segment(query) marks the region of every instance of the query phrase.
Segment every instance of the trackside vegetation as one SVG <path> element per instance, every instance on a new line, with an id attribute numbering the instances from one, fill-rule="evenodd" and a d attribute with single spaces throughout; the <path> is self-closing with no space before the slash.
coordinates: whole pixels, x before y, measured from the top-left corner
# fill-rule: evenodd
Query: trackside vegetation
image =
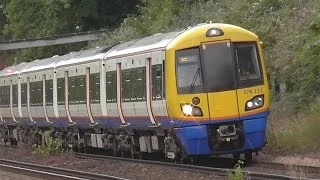
<path id="1" fill-rule="evenodd" d="M 87 6 L 84 0 L 77 4 L 75 0 L 62 0 L 54 1 L 50 0 L 34 4 L 28 0 L 5 0 L 0 3 L 0 35 L 12 38 L 27 38 L 72 32 L 76 29 L 80 31 L 99 29 L 111 29 L 105 39 L 91 43 L 87 46 L 113 45 L 117 43 L 150 35 L 182 29 L 204 22 L 229 23 L 243 27 L 257 34 L 263 42 L 264 51 L 272 93 L 272 104 L 268 132 L 268 145 L 274 150 L 315 151 L 320 148 L 320 122 L 320 7 L 320 0 L 200 0 L 196 1 L 188 0 L 165 0 L 129 1 L 119 1 L 120 4 L 112 4 L 113 1 L 93 0 Z M 76 46 L 70 45 L 21 50 L 12 53 L 12 64 L 14 58 L 19 62 L 33 59 L 42 58 L 46 55 L 50 56 L 84 48 L 88 44 L 80 44 Z M 109 7 L 125 7 L 111 16 L 107 13 L 102 13 L 96 5 L 103 3 Z M 27 10 L 21 11 L 19 7 L 23 7 Z M 40 7 L 44 11 L 37 11 Z M 104 23 L 99 23 L 102 18 Z"/>
<path id="2" fill-rule="evenodd" d="M 54 155 L 62 152 L 62 144 L 61 140 L 55 139 L 54 139 L 51 137 L 43 137 L 43 141 L 41 145 L 34 147 L 33 151 L 33 155 L 34 154 L 42 156 L 45 156 Z"/>

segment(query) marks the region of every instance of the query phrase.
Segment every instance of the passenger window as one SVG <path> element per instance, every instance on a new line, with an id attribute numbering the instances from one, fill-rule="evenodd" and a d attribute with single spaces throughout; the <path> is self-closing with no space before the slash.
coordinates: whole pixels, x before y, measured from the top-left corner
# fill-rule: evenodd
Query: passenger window
<path id="1" fill-rule="evenodd" d="M 77 78 L 75 77 L 69 77 L 69 88 L 70 92 L 69 93 L 70 97 L 69 102 L 71 104 L 76 104 L 77 102 L 78 91 L 77 86 Z"/>
<path id="2" fill-rule="evenodd" d="M 36 101 L 37 96 L 35 96 L 36 92 L 35 93 L 36 89 L 36 85 L 35 82 L 30 82 L 30 106 L 35 106 L 36 104 L 37 99 Z"/>
<path id="3" fill-rule="evenodd" d="M 122 91 L 123 93 L 122 100 L 125 102 L 131 101 L 132 95 L 132 84 L 131 77 L 132 75 L 130 70 L 124 70 L 123 73 L 122 83 L 123 85 L 123 91 Z"/>
<path id="4" fill-rule="evenodd" d="M 0 101 L 1 107 L 10 107 L 10 86 L 1 86 L 1 97 Z"/>
<path id="5" fill-rule="evenodd" d="M 65 78 L 58 78 L 57 81 L 57 93 L 58 105 L 64 105 L 65 103 Z"/>
<path id="6" fill-rule="evenodd" d="M 86 77 L 84 74 L 83 76 L 79 76 L 77 79 L 78 83 L 77 81 L 78 87 L 78 95 L 77 99 L 78 103 L 84 104 L 85 102 L 86 104 Z"/>
<path id="7" fill-rule="evenodd" d="M 39 81 L 37 82 L 30 82 L 30 105 L 33 106 L 39 106 L 43 105 L 43 91 L 42 91 L 43 89 L 41 80 L 39 83 Z"/>
<path id="8" fill-rule="evenodd" d="M 166 93 L 165 90 L 166 92 L 165 84 L 166 80 L 165 82 L 165 76 L 166 78 L 165 73 L 165 61 L 163 61 L 162 68 L 162 82 L 163 90 L 162 91 L 163 95 L 163 99 L 167 98 L 166 97 Z"/>
<path id="9" fill-rule="evenodd" d="M 46 105 L 53 105 L 53 80 L 46 80 Z"/>
<path id="10" fill-rule="evenodd" d="M 154 65 L 152 68 L 152 90 L 153 94 L 152 98 L 153 100 L 157 100 L 162 99 L 162 65 Z"/>
<path id="11" fill-rule="evenodd" d="M 131 101 L 135 101 L 137 100 L 138 92 L 138 86 L 137 81 L 138 81 L 137 79 L 138 73 L 137 69 L 132 69 L 131 74 L 131 81 L 132 87 L 131 91 L 132 91 Z"/>
<path id="12" fill-rule="evenodd" d="M 70 104 L 81 104 L 86 103 L 86 76 L 85 75 L 81 76 L 69 77 L 69 82 L 70 90 L 69 95 L 70 93 L 70 98 L 69 100 Z"/>
<path id="13" fill-rule="evenodd" d="M 27 83 L 22 83 L 21 86 L 21 105 L 22 107 L 26 107 L 27 105 Z"/>
<path id="14" fill-rule="evenodd" d="M 91 74 L 90 77 L 90 91 L 91 99 L 91 103 L 99 103 L 100 101 L 100 74 L 98 73 L 94 74 Z"/>
<path id="15" fill-rule="evenodd" d="M 13 84 L 15 85 L 12 85 L 12 99 L 13 97 L 12 101 L 12 105 L 13 107 L 17 107 L 18 105 L 18 88 L 17 84 Z"/>
<path id="16" fill-rule="evenodd" d="M 136 74 L 137 72 L 136 79 L 136 83 L 137 89 L 136 87 L 137 94 L 136 92 L 137 97 L 136 95 L 138 101 L 143 101 L 145 100 L 146 92 L 146 82 L 145 78 L 146 74 L 146 70 L 145 67 L 141 67 L 143 68 L 138 68 Z"/>
<path id="17" fill-rule="evenodd" d="M 113 72 L 107 72 L 106 75 L 106 101 L 110 103 L 111 102 L 116 102 L 117 100 L 117 84 L 116 77 L 116 73 L 115 71 Z"/>

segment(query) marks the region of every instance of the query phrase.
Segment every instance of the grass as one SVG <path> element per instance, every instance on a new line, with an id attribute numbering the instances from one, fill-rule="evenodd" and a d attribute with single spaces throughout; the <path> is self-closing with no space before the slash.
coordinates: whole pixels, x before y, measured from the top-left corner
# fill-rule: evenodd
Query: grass
<path id="1" fill-rule="evenodd" d="M 43 140 L 42 144 L 37 147 L 33 150 L 33 154 L 44 156 L 47 156 L 57 154 L 61 152 L 62 152 L 62 142 L 60 140 L 45 136 L 43 139 Z"/>
<path id="2" fill-rule="evenodd" d="M 243 180 L 245 176 L 241 168 L 241 165 L 245 163 L 244 162 L 240 160 L 239 160 L 235 166 L 234 168 L 234 172 L 235 173 L 231 172 L 228 174 L 229 180 Z"/>
<path id="3" fill-rule="evenodd" d="M 268 146 L 275 150 L 281 150 L 285 151 L 287 150 L 299 152 L 310 152 L 315 151 L 320 148 L 320 143 L 319 139 L 320 135 L 320 112 L 315 112 L 308 114 L 299 114 L 285 113 L 285 110 L 273 107 L 271 110 L 272 112 L 269 119 L 268 136 Z"/>

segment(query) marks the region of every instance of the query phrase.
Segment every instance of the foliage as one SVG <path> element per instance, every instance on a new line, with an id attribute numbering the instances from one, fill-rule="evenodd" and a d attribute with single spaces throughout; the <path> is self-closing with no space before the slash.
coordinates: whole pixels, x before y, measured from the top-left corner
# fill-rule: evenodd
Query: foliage
<path id="1" fill-rule="evenodd" d="M 31 0 L 5 0 L 4 8 L 8 21 L 4 28 L 4 34 L 13 39 L 19 39 L 36 38 L 60 34 L 71 33 L 79 31 L 84 31 L 114 28 L 119 24 L 128 13 L 134 13 L 136 9 L 135 7 L 141 2 L 138 0 L 133 0 L 129 2 L 124 0 L 71 0 L 47 0 L 43 1 Z M 26 61 L 59 55 L 67 53 L 75 50 L 79 50 L 88 43 L 81 43 L 77 45 L 72 44 L 66 45 L 59 45 L 51 47 L 43 47 L 39 48 L 19 50 L 13 57 L 17 62 Z"/>
<path id="2" fill-rule="evenodd" d="M 2 31 L 6 22 L 6 16 L 4 14 L 3 9 L 4 5 L 2 0 L 0 3 L 0 41 L 2 38 Z"/>
<path id="3" fill-rule="evenodd" d="M 62 150 L 62 144 L 61 140 L 50 138 L 52 137 L 44 137 L 43 140 L 42 144 L 36 148 L 33 152 L 35 154 L 43 156 L 47 156 L 56 154 L 61 152 Z"/>
<path id="4" fill-rule="evenodd" d="M 239 160 L 235 166 L 234 169 L 234 173 L 230 172 L 228 175 L 230 180 L 244 180 L 244 173 L 242 172 L 241 165 L 244 164 L 243 161 Z"/>
<path id="5" fill-rule="evenodd" d="M 318 120 L 319 112 L 317 112 L 310 115 L 306 115 L 308 116 L 302 114 L 298 115 L 291 115 L 286 117 L 282 116 L 278 117 L 273 116 L 270 121 L 271 121 L 269 130 L 268 135 L 268 143 L 270 147 L 276 150 L 288 151 L 305 152 L 316 152 L 320 147 L 320 140 L 319 142 L 320 132 L 319 130 L 320 126 L 320 121 Z"/>

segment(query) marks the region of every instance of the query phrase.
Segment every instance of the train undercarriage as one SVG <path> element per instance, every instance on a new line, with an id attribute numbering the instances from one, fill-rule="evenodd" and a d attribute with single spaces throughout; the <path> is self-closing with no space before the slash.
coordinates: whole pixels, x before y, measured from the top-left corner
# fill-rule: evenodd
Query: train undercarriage
<path id="1" fill-rule="evenodd" d="M 49 137 L 53 139 L 58 139 L 62 144 L 62 150 L 88 153 L 101 152 L 114 156 L 119 156 L 131 158 L 142 158 L 146 156 L 157 155 L 158 158 L 179 162 L 192 162 L 199 155 L 188 155 L 186 151 L 183 148 L 174 130 L 171 131 L 159 129 L 155 129 L 154 131 L 139 131 L 123 128 L 116 130 L 93 127 L 89 129 L 81 129 L 77 127 L 61 128 L 46 127 L 30 126 L 26 127 L 5 125 L 0 125 L 0 135 L 1 143 L 8 145 L 18 145 L 18 142 L 26 143 L 34 146 L 38 146 L 45 143 L 45 138 Z M 252 151 L 245 151 L 244 154 L 246 160 L 250 161 L 252 158 Z M 233 155 L 235 162 L 240 158 L 240 153 L 233 153 Z M 237 141 L 238 136 L 233 136 L 229 139 L 236 139 L 233 144 L 239 144 L 238 139 Z M 220 144 L 214 144 L 223 146 L 225 138 Z M 214 141 L 209 141 L 211 147 Z M 216 139 L 218 140 L 224 139 L 220 137 Z"/>

